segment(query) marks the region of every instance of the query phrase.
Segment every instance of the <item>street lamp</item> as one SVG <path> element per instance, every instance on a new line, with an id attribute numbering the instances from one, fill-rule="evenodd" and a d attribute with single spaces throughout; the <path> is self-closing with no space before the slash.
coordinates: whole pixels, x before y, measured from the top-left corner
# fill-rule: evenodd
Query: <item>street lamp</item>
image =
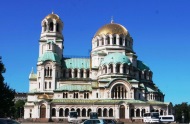
<path id="1" fill-rule="evenodd" d="M 182 123 L 184 123 L 184 112 L 182 110 Z"/>

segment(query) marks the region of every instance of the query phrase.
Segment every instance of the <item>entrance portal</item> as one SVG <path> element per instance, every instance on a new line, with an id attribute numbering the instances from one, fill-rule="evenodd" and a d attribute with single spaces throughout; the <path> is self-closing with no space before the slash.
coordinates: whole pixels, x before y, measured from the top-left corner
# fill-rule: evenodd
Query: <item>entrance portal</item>
<path id="1" fill-rule="evenodd" d="M 46 107 L 43 103 L 40 107 L 40 118 L 46 118 Z"/>
<path id="2" fill-rule="evenodd" d="M 119 114 L 120 112 L 119 116 L 120 114 L 120 119 L 124 119 L 125 117 L 125 107 L 126 106 L 122 105 L 120 106 L 120 110 Z"/>

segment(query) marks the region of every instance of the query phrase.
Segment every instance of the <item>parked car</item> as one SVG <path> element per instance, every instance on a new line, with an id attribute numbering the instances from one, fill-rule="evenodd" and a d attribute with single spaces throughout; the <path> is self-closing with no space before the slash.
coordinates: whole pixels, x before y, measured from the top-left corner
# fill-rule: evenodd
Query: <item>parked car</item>
<path id="1" fill-rule="evenodd" d="M 112 119 L 105 119 L 103 120 L 107 123 L 105 124 L 116 124 L 116 121 Z"/>
<path id="2" fill-rule="evenodd" d="M 14 120 L 6 118 L 0 118 L 0 124 L 22 124 Z"/>
<path id="3" fill-rule="evenodd" d="M 87 120 L 86 120 L 82 123 L 80 124 L 107 124 L 107 122 L 103 119 L 89 119 Z"/>

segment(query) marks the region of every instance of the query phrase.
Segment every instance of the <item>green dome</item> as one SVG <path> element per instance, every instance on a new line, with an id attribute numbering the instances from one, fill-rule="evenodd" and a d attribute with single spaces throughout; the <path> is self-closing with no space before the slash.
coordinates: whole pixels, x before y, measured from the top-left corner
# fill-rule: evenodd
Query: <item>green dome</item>
<path id="1" fill-rule="evenodd" d="M 123 63 L 130 64 L 131 62 L 128 57 L 124 55 L 121 53 L 110 53 L 112 54 L 108 54 L 101 63 L 101 65 L 107 64 L 106 65 L 111 63 L 115 64 L 118 63 L 125 64 Z"/>
<path id="2" fill-rule="evenodd" d="M 141 70 L 141 71 L 146 70 L 150 70 L 150 68 L 145 64 L 141 61 L 139 60 L 137 60 L 137 68 Z"/>

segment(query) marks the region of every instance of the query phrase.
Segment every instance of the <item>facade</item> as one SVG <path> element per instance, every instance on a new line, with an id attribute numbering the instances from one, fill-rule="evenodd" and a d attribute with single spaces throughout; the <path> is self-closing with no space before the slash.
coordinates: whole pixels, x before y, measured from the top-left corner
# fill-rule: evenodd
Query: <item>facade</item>
<path id="1" fill-rule="evenodd" d="M 78 114 L 82 119 L 89 118 L 89 112 L 94 111 L 98 112 L 100 118 L 131 119 L 142 119 L 142 115 L 146 112 L 156 111 L 163 115 L 172 114 L 172 104 L 169 102 L 164 102 L 164 95 L 152 80 L 153 73 L 149 67 L 139 60 L 133 49 L 133 40 L 128 31 L 125 27 L 112 21 L 110 23 L 103 26 L 98 30 L 92 39 L 92 49 L 89 58 L 72 58 L 64 57 L 63 51 L 64 49 L 64 38 L 62 33 L 63 27 L 63 22 L 57 14 L 52 13 L 46 16 L 42 21 L 42 29 L 39 44 L 39 56 L 37 64 L 37 73 L 31 72 L 29 76 L 29 90 L 26 103 L 24 108 L 25 110 L 24 118 L 27 119 L 41 118 L 50 119 L 62 119 L 67 118 L 69 111 L 74 110 L 78 112 Z"/>

